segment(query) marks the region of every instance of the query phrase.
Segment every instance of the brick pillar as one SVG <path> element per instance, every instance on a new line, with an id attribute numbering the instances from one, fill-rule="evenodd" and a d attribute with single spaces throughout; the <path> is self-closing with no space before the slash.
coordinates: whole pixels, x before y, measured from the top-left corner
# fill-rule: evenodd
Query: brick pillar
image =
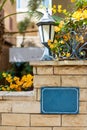
<path id="1" fill-rule="evenodd" d="M 79 107 L 79 114 L 75 115 L 45 115 L 39 114 L 31 115 L 31 125 L 34 126 L 42 127 L 46 126 L 50 128 L 52 128 L 52 130 L 86 130 L 87 128 L 87 61 L 40 61 L 38 62 L 31 62 L 31 65 L 33 65 L 34 81 L 34 88 L 36 91 L 36 100 L 39 101 L 40 101 L 40 91 L 41 87 L 45 86 L 46 87 L 52 86 L 56 87 L 61 86 L 61 87 L 65 86 L 70 87 L 75 86 L 80 88 L 80 92 Z"/>

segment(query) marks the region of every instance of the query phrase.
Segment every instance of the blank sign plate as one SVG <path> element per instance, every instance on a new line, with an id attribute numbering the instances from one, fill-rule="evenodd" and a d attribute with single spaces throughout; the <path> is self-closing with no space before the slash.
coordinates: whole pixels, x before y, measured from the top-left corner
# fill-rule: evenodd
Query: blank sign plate
<path id="1" fill-rule="evenodd" d="M 72 87 L 45 87 L 41 88 L 41 113 L 46 114 L 77 114 L 79 111 L 79 88 L 75 87 L 71 88 Z"/>

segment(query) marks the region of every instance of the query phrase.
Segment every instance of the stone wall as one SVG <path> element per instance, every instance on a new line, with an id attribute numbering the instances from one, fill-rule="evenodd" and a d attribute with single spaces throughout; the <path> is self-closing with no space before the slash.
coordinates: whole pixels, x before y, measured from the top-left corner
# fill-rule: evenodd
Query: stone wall
<path id="1" fill-rule="evenodd" d="M 33 65 L 34 81 L 34 92 L 29 92 L 33 94 L 26 93 L 26 92 L 22 95 L 23 92 L 21 92 L 21 95 L 16 95 L 12 93 L 10 94 L 6 92 L 0 92 L 0 130 L 87 130 L 87 61 L 41 61 L 37 62 L 32 62 L 29 64 Z M 45 115 L 40 113 L 40 88 L 43 86 L 59 86 L 63 87 L 64 86 L 71 87 L 75 86 L 80 88 L 79 110 L 79 114 L 75 115 L 62 115 L 57 114 L 51 115 L 47 114 Z"/>

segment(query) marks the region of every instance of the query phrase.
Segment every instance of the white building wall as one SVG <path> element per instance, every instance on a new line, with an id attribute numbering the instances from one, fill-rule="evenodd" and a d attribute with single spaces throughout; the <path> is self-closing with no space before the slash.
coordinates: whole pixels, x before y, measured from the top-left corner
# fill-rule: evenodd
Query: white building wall
<path id="1" fill-rule="evenodd" d="M 17 12 L 27 12 L 29 10 L 27 9 L 28 2 L 29 0 L 16 0 L 17 1 L 17 9 L 16 10 Z M 43 8 L 38 10 L 44 13 L 45 12 L 45 8 L 47 8 L 48 7 L 49 8 L 49 13 L 52 13 L 50 12 L 50 9 L 52 7 L 52 0 L 46 0 L 42 3 L 43 4 Z M 17 14 L 17 22 L 19 22 L 22 21 L 26 17 L 29 15 L 26 13 Z M 37 41 L 37 44 L 39 43 L 39 44 L 42 44 L 40 43 L 40 39 L 39 36 L 33 36 L 32 38 L 31 36 L 27 36 L 27 37 L 25 37 L 25 39 L 30 39 L 30 42 L 33 39 L 35 40 L 35 43 Z M 20 47 L 21 46 L 22 40 L 24 38 L 22 36 L 17 36 L 17 47 Z M 36 21 L 36 19 L 33 19 L 33 21 Z M 37 39 L 37 40 L 36 40 Z M 39 46 L 39 45 L 38 45 Z M 40 45 L 41 46 L 41 45 Z"/>

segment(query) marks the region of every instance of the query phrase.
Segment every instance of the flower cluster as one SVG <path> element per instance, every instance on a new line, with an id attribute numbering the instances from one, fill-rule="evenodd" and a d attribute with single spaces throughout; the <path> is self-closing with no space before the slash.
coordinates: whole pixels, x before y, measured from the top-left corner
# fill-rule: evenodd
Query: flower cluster
<path id="1" fill-rule="evenodd" d="M 30 74 L 24 75 L 20 78 L 16 76 L 12 77 L 14 76 L 10 76 L 12 75 L 7 73 L 2 73 L 2 75 L 6 82 L 6 85 L 0 85 L 0 91 L 28 91 L 30 87 L 31 88 L 33 84 L 33 76 Z"/>
<path id="2" fill-rule="evenodd" d="M 75 0 L 71 0 L 72 4 L 74 1 L 75 5 L 75 10 L 71 12 L 70 12 L 65 9 L 63 9 L 62 5 L 58 5 L 58 8 L 55 4 L 52 9 L 54 15 L 56 13 L 61 13 L 65 16 L 59 20 L 59 19 L 55 22 L 55 26 L 54 30 L 55 32 L 55 36 L 54 41 L 48 40 L 48 45 L 51 50 L 53 55 L 57 58 L 61 57 L 62 58 L 69 58 L 74 56 L 75 55 L 77 57 L 84 57 L 86 54 L 86 52 L 82 49 L 79 47 L 83 46 L 84 43 L 87 42 L 86 36 L 87 20 L 87 0 Z M 80 2 L 82 1 L 82 3 Z M 86 4 L 83 4 L 84 3 Z"/>

